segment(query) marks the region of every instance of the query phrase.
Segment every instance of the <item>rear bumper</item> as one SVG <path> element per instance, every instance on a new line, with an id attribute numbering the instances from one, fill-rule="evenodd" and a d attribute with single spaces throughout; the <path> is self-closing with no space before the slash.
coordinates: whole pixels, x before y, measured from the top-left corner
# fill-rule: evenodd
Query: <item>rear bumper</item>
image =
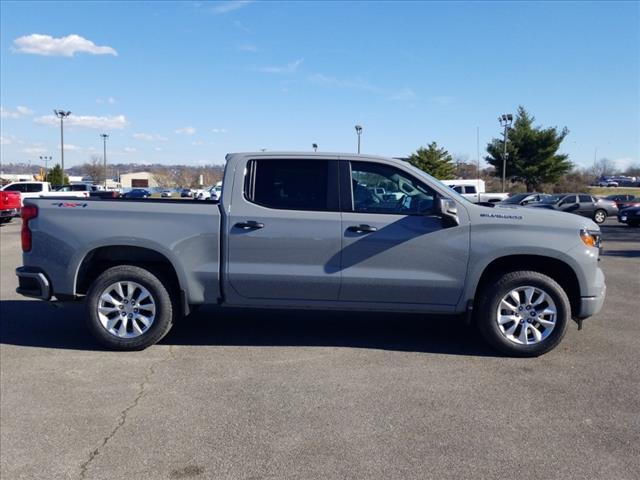
<path id="1" fill-rule="evenodd" d="M 15 209 L 10 209 L 0 210 L 0 217 L 3 218 L 10 217 L 12 218 L 20 215 L 20 208 L 13 208 Z"/>
<path id="2" fill-rule="evenodd" d="M 18 278 L 19 285 L 16 289 L 17 293 L 27 297 L 36 298 L 44 300 L 49 300 L 52 295 L 51 285 L 45 274 L 37 268 L 24 266 L 16 268 L 16 274 Z"/>

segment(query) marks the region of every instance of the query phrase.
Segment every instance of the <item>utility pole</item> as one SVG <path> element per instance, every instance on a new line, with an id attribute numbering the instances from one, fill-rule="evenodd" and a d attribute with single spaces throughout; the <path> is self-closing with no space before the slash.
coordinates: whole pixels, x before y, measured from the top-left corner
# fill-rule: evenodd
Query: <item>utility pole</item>
<path id="1" fill-rule="evenodd" d="M 107 188 L 107 166 L 106 145 L 106 141 L 109 136 L 109 135 L 104 133 L 99 135 L 102 137 L 103 141 L 103 149 L 104 171 L 104 185 L 105 191 Z"/>
<path id="2" fill-rule="evenodd" d="M 65 111 L 61 109 L 57 110 L 53 109 L 54 113 L 60 119 L 61 151 L 61 157 L 62 179 L 64 184 L 64 169 L 65 171 L 64 162 L 64 146 L 63 125 L 64 119 L 68 117 L 72 113 L 69 111 Z"/>
<path id="3" fill-rule="evenodd" d="M 513 114 L 504 114 L 498 117 L 500 125 L 504 127 L 504 148 L 503 157 L 502 180 L 502 191 L 505 192 L 506 190 L 506 166 L 508 151 L 507 153 L 508 133 L 508 129 L 511 127 L 513 119 Z"/>
<path id="4" fill-rule="evenodd" d="M 364 128 L 360 125 L 355 125 L 355 129 L 357 134 L 357 152 L 358 156 L 360 154 L 361 146 L 361 136 L 363 129 Z"/>

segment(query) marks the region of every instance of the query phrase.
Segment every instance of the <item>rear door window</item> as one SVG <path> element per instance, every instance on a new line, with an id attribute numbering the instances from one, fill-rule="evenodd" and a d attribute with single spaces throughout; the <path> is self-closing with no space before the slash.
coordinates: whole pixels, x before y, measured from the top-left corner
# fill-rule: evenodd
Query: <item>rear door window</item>
<path id="1" fill-rule="evenodd" d="M 266 207 L 274 209 L 312 211 L 338 211 L 337 178 L 337 162 L 326 160 L 278 159 L 261 159 L 249 161 L 245 181 L 245 196 L 248 201 Z"/>
<path id="2" fill-rule="evenodd" d="M 580 195 L 579 198 L 579 202 L 582 203 L 592 203 L 593 201 L 591 196 L 587 195 Z"/>

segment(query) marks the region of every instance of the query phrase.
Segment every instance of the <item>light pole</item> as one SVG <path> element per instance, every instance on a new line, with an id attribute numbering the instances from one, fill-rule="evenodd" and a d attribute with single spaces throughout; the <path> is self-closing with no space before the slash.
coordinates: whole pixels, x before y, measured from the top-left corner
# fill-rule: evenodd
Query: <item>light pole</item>
<path id="1" fill-rule="evenodd" d="M 105 191 L 107 188 L 107 166 L 106 145 L 106 141 L 109 136 L 109 135 L 104 133 L 99 135 L 102 137 L 103 141 L 103 149 L 104 171 L 104 177 L 105 175 L 104 184 Z"/>
<path id="2" fill-rule="evenodd" d="M 360 154 L 361 139 L 361 135 L 363 130 L 363 127 L 359 125 L 355 125 L 355 129 L 357 134 L 358 139 L 357 144 L 357 153 Z"/>
<path id="3" fill-rule="evenodd" d="M 318 145 L 316 144 L 318 143 L 314 143 L 313 142 L 312 147 L 315 153 L 316 152 L 317 152 Z"/>
<path id="4" fill-rule="evenodd" d="M 68 117 L 72 113 L 69 111 L 65 111 L 61 109 L 57 110 L 53 109 L 54 113 L 60 119 L 61 145 L 61 159 L 62 177 L 64 180 L 64 146 L 63 125 L 64 119 Z"/>
<path id="5" fill-rule="evenodd" d="M 513 121 L 513 114 L 504 114 L 498 117 L 500 125 L 504 127 L 504 148 L 503 157 L 502 180 L 502 191 L 505 192 L 506 190 L 506 168 L 507 154 L 508 130 L 511 126 Z"/>
<path id="6" fill-rule="evenodd" d="M 48 173 L 48 161 L 52 160 L 52 156 L 39 156 L 40 160 L 45 162 L 45 172 L 44 181 L 47 181 Z"/>

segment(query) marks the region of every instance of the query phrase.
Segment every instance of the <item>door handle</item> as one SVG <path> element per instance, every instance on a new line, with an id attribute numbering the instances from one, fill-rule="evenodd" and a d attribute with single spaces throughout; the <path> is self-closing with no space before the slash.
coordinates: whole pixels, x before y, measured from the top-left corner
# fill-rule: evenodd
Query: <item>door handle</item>
<path id="1" fill-rule="evenodd" d="M 372 233 L 377 231 L 377 228 L 364 224 L 360 224 L 362 225 L 352 226 L 347 227 L 347 231 L 357 233 Z"/>
<path id="2" fill-rule="evenodd" d="M 249 221 L 236 223 L 233 227 L 238 228 L 245 230 L 255 230 L 260 229 L 264 227 L 264 224 L 262 223 L 251 220 L 249 220 Z"/>

